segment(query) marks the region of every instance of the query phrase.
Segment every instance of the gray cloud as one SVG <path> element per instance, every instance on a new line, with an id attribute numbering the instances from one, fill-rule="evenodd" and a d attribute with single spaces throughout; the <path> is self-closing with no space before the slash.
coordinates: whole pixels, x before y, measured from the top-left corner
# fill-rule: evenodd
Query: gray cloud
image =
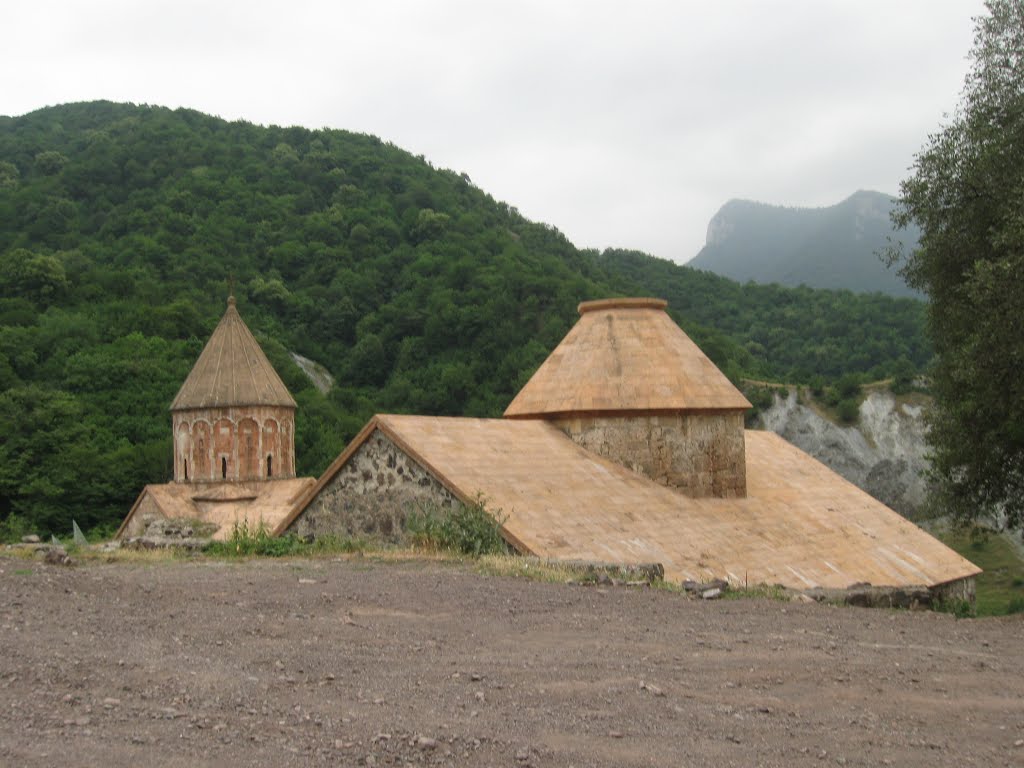
<path id="1" fill-rule="evenodd" d="M 742 197 L 789 205 L 826 205 L 864 187 L 893 193 L 927 135 L 956 104 L 972 34 L 971 17 L 983 11 L 981 0 L 754 1 L 514 2 L 393 0 L 336 2 L 170 2 L 38 0 L 0 8 L 0 27 L 9 31 L 0 54 L 0 114 L 20 114 L 50 104 L 99 98 L 191 107 L 233 119 L 368 131 L 443 166 L 468 173 L 479 186 L 533 218 L 555 225 L 581 247 L 632 247 L 684 262 L 700 249 L 709 217 L 729 198 Z"/>

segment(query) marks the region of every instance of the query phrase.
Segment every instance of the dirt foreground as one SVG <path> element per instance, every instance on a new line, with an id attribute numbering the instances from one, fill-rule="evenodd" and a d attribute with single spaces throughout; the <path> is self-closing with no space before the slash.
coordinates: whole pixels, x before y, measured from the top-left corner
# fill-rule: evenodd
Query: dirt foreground
<path id="1" fill-rule="evenodd" d="M 1015 619 L 958 620 L 946 615 L 796 604 L 767 600 L 701 601 L 650 588 L 558 585 L 479 575 L 467 567 L 426 562 L 384 563 L 361 560 L 125 563 L 61 567 L 0 556 L 0 766 L 223 766 L 392 765 L 552 766 L 1024 766 L 1024 620 Z"/>

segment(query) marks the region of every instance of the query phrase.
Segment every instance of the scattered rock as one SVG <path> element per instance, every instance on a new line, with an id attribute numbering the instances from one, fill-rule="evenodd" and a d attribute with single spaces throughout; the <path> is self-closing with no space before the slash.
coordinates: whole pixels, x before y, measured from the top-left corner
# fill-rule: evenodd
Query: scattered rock
<path id="1" fill-rule="evenodd" d="M 416 739 L 416 745 L 423 750 L 434 750 L 438 745 L 437 740 L 429 737 L 421 736 Z"/>
<path id="2" fill-rule="evenodd" d="M 74 564 L 72 560 L 63 547 L 53 547 L 51 546 L 44 549 L 37 550 L 37 555 L 43 553 L 44 562 L 51 565 L 69 566 Z"/>
<path id="3" fill-rule="evenodd" d="M 645 690 L 651 694 L 656 697 L 664 697 L 665 693 L 658 686 L 641 681 L 640 684 L 640 690 Z"/>
<path id="4" fill-rule="evenodd" d="M 876 587 L 866 583 L 855 583 L 844 589 L 828 589 L 816 587 L 797 594 L 790 600 L 804 602 L 808 599 L 818 602 L 830 602 L 860 607 L 918 609 L 926 608 L 931 605 L 932 595 L 926 586 L 904 588 Z"/>
<path id="5" fill-rule="evenodd" d="M 723 592 L 729 589 L 729 583 L 721 579 L 715 579 L 708 582 L 698 582 L 691 580 L 687 580 L 682 583 L 682 587 L 686 592 L 705 599 L 715 599 L 721 596 Z"/>
<path id="6" fill-rule="evenodd" d="M 21 538 L 21 542 L 25 544 L 40 544 L 41 540 L 39 536 L 35 534 L 29 534 L 31 535 L 26 535 Z"/>
<path id="7" fill-rule="evenodd" d="M 149 522 L 142 536 L 130 538 L 122 542 L 122 547 L 132 549 L 152 549 L 175 548 L 197 550 L 205 548 L 210 542 L 213 530 L 205 530 L 198 532 L 191 521 L 180 519 L 168 519 L 160 518 Z"/>

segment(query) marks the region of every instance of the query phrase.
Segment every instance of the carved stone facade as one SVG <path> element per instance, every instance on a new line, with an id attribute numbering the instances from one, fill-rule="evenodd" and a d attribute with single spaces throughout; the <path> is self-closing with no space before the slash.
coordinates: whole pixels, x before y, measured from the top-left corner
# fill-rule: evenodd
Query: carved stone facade
<path id="1" fill-rule="evenodd" d="M 174 411 L 172 417 L 174 440 L 174 480 L 179 483 L 192 483 L 288 479 L 295 477 L 294 423 L 295 409 L 285 406 L 238 406 Z"/>
<path id="2" fill-rule="evenodd" d="M 637 472 L 663 485 L 671 486 L 692 497 L 746 497 L 746 465 L 743 415 L 741 411 L 727 412 L 701 412 L 660 415 L 610 416 L 581 416 L 558 419 L 553 422 L 579 445 Z"/>
<path id="3" fill-rule="evenodd" d="M 406 519 L 410 512 L 423 510 L 430 507 L 453 508 L 459 504 L 457 498 L 430 473 L 377 429 L 355 452 L 333 477 L 305 507 L 303 512 L 286 531 L 304 537 L 329 535 L 352 536 L 369 536 L 393 543 L 403 542 Z"/>

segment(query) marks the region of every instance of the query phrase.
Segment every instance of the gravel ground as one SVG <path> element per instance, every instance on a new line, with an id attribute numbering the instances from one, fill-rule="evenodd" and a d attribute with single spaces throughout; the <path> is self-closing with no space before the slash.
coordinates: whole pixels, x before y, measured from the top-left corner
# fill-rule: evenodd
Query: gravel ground
<path id="1" fill-rule="evenodd" d="M 262 766 L 353 765 L 592 766 L 1024 766 L 1024 619 L 957 620 L 947 615 L 752 600 L 701 601 L 650 588 L 559 585 L 479 575 L 467 567 L 430 562 L 382 563 L 368 559 L 223 562 L 204 560 L 60 567 L 0 556 L 0 766 Z"/>

